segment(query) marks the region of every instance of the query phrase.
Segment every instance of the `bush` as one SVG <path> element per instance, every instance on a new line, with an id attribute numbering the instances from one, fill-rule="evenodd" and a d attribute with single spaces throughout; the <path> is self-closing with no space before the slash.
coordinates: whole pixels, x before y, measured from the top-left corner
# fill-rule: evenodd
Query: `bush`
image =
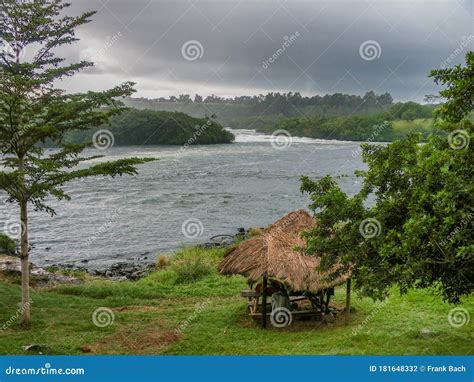
<path id="1" fill-rule="evenodd" d="M 159 269 L 163 269 L 169 266 L 170 264 L 170 259 L 168 255 L 161 255 L 157 258 L 156 263 L 156 267 Z"/>
<path id="2" fill-rule="evenodd" d="M 205 249 L 197 247 L 184 249 L 176 254 L 172 259 L 169 269 L 176 273 L 176 283 L 180 283 L 183 284 L 195 282 L 217 272 L 217 266 L 223 255 L 224 251 L 220 249 Z"/>
<path id="3" fill-rule="evenodd" d="M 16 245 L 15 241 L 8 236 L 4 234 L 0 233 L 0 253 L 4 252 L 10 255 L 14 254 L 16 250 Z"/>
<path id="4" fill-rule="evenodd" d="M 189 258 L 181 260 L 175 263 L 173 267 L 177 275 L 176 282 L 180 284 L 192 283 L 210 275 L 213 271 L 213 268 L 208 264 L 206 264 L 204 260 L 200 258 L 192 259 L 194 258 Z"/>

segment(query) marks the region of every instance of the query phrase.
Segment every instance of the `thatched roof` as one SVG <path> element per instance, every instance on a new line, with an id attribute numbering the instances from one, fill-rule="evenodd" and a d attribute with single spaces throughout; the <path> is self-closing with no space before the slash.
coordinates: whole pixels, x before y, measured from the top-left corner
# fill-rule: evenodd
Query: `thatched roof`
<path id="1" fill-rule="evenodd" d="M 283 282 L 294 291 L 307 291 L 316 292 L 322 289 L 336 286 L 346 281 L 349 276 L 348 274 L 340 277 L 335 280 L 330 280 L 328 274 L 316 270 L 320 263 L 320 257 L 306 255 L 303 250 L 305 242 L 301 236 L 301 232 L 311 230 L 314 226 L 314 219 L 305 210 L 297 210 L 288 214 L 264 230 L 262 234 L 245 241 L 228 251 L 219 266 L 219 271 L 223 274 L 242 274 L 254 283 L 264 276 L 275 278 Z"/>

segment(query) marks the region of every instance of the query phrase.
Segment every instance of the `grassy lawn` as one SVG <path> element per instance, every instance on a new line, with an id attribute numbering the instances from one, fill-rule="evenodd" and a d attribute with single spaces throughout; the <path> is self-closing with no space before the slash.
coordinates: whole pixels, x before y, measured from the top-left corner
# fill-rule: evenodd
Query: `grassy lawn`
<path id="1" fill-rule="evenodd" d="M 427 291 L 414 291 L 401 297 L 395 290 L 383 305 L 354 295 L 351 324 L 345 326 L 341 316 L 331 323 L 312 321 L 294 321 L 290 328 L 261 330 L 246 314 L 246 303 L 239 295 L 239 290 L 247 287 L 244 278 L 238 276 L 229 278 L 218 275 L 215 267 L 223 251 L 188 249 L 178 254 L 171 264 L 161 264 L 161 269 L 136 282 L 117 282 L 89 279 L 82 285 L 64 285 L 41 289 L 36 287 L 32 292 L 32 326 L 24 331 L 17 320 L 0 331 L 0 354 L 76 354 L 369 354 L 474 354 L 473 321 L 458 328 L 451 326 L 447 316 L 453 307 L 442 302 L 439 297 Z M 0 276 L 0 325 L 4 324 L 17 313 L 20 296 L 19 280 Z M 93 312 L 102 306 L 113 310 L 114 323 L 105 327 L 97 327 L 92 320 Z M 470 312 L 474 312 L 474 298 L 470 297 L 460 306 Z M 335 305 L 341 306 L 344 299 L 344 287 L 336 291 Z M 43 348 L 26 352 L 22 347 L 31 344 L 42 344 Z M 422 336 L 421 329 L 429 329 L 429 333 Z"/>

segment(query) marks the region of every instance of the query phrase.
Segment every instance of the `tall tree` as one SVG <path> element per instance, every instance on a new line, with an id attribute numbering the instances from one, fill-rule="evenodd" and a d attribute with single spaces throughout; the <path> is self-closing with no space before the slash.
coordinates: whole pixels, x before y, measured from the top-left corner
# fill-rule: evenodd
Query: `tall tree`
<path id="1" fill-rule="evenodd" d="M 303 177 L 301 190 L 310 194 L 317 224 L 313 231 L 308 233 L 308 253 L 325 253 L 322 266 L 327 269 L 337 269 L 336 274 L 351 269 L 356 287 L 366 295 L 376 298 L 382 298 L 394 284 L 404 293 L 410 288 L 436 288 L 446 301 L 455 303 L 473 291 L 474 269 L 474 244 L 472 238 L 474 218 L 474 155 L 472 123 L 462 119 L 473 110 L 472 95 L 474 80 L 472 73 L 472 52 L 466 56 L 467 65 L 445 70 L 435 70 L 432 74 L 439 83 L 449 85 L 440 94 L 449 100 L 438 110 L 442 120 L 440 126 L 449 131 L 449 136 L 432 136 L 425 145 L 421 145 L 419 136 L 413 135 L 386 146 L 362 144 L 362 156 L 369 170 L 358 172 L 363 179 L 362 191 L 352 197 L 343 192 L 334 179 L 328 176 L 316 181 Z M 369 198 L 375 201 L 367 207 Z M 332 268 L 337 264 L 342 264 L 341 268 Z"/>
<path id="2" fill-rule="evenodd" d="M 62 187 L 65 183 L 78 178 L 100 175 L 112 176 L 137 173 L 135 166 L 148 160 L 135 158 L 100 163 L 89 167 L 73 168 L 87 160 L 100 156 L 85 157 L 80 154 L 87 145 L 70 145 L 63 142 L 64 134 L 75 129 L 84 130 L 103 124 L 112 116 L 122 111 L 122 105 L 116 98 L 132 95 L 133 84 L 128 82 L 107 91 L 70 94 L 54 86 L 57 81 L 71 76 L 94 64 L 90 62 L 66 63 L 64 58 L 58 57 L 54 52 L 57 47 L 74 43 L 77 39 L 74 32 L 77 27 L 89 22 L 94 12 L 87 12 L 77 16 L 64 16 L 65 9 L 70 5 L 60 0 L 36 0 L 27 2 L 19 0 L 4 0 L 1 5 L 0 28 L 0 151 L 3 156 L 0 163 L 6 170 L 0 172 L 0 189 L 6 191 L 10 201 L 19 204 L 21 228 L 20 251 L 22 278 L 22 323 L 26 325 L 30 322 L 29 297 L 29 237 L 28 205 L 30 204 L 37 210 L 54 214 L 54 210 L 46 204 L 46 198 L 52 196 L 60 200 L 69 198 Z M 41 147 L 43 142 L 54 142 L 58 148 L 54 153 L 46 155 Z"/>
<path id="3" fill-rule="evenodd" d="M 447 100 L 438 110 L 438 114 L 443 118 L 449 122 L 458 122 L 474 109 L 474 52 L 471 51 L 466 54 L 466 66 L 457 65 L 452 68 L 438 69 L 431 72 L 430 77 L 433 77 L 436 83 L 446 87 L 440 91 L 440 96 Z"/>

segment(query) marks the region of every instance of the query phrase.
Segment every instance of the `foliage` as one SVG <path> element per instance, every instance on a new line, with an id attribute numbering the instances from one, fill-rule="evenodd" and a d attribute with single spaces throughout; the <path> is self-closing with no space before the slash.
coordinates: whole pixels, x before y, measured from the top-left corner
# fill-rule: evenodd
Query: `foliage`
<path id="1" fill-rule="evenodd" d="M 0 253 L 4 252 L 8 254 L 14 254 L 16 250 L 16 242 L 8 236 L 2 233 L 0 233 Z"/>
<path id="2" fill-rule="evenodd" d="M 346 195 L 329 175 L 315 182 L 303 176 L 301 190 L 310 194 L 312 202 L 310 208 L 315 212 L 317 224 L 315 229 L 308 234 L 308 252 L 326 254 L 322 266 L 329 269 L 338 262 L 342 262 L 342 269 L 352 268 L 356 287 L 364 294 L 376 298 L 381 298 L 386 295 L 391 285 L 397 285 L 404 294 L 411 288 L 436 288 L 446 301 L 455 303 L 472 292 L 474 275 L 474 245 L 472 241 L 474 210 L 474 185 L 472 181 L 474 165 L 473 145 L 468 143 L 473 139 L 472 124 L 467 120 L 455 125 L 444 122 L 443 127 L 452 131 L 448 137 L 430 137 L 426 145 L 420 145 L 420 135 L 411 135 L 387 146 L 362 144 L 363 158 L 369 169 L 358 174 L 363 178 L 363 189 L 353 197 Z M 459 101 L 455 100 L 441 111 L 447 120 L 458 119 Z M 457 89 L 453 89 L 453 94 L 462 94 Z"/>
<path id="3" fill-rule="evenodd" d="M 208 251 L 204 249 L 196 248 L 188 248 L 177 253 L 173 258 L 170 268 L 171 271 L 175 272 L 176 276 L 175 282 L 179 284 L 187 284 L 195 282 L 214 273 L 217 265 L 217 261 L 221 259 L 220 255 L 221 251 Z"/>
<path id="4" fill-rule="evenodd" d="M 78 16 L 64 16 L 65 11 L 70 5 L 62 0 L 34 1 L 4 0 L 1 5 L 0 20 L 0 150 L 2 156 L 0 163 L 7 171 L 0 171 L 0 189 L 7 193 L 10 201 L 18 203 L 20 208 L 21 233 L 20 254 L 23 272 L 23 319 L 26 325 L 29 321 L 28 256 L 29 252 L 28 231 L 28 202 L 36 209 L 54 214 L 54 210 L 44 203 L 51 196 L 60 200 L 69 198 L 63 188 L 64 184 L 74 179 L 100 175 L 113 176 L 136 173 L 136 165 L 147 161 L 139 158 L 124 159 L 73 170 L 78 164 L 100 156 L 84 157 L 80 153 L 89 144 L 66 144 L 63 136 L 71 130 L 86 130 L 107 122 L 109 118 L 124 111 L 118 98 L 132 95 L 133 84 L 128 82 L 105 91 L 70 94 L 55 87 L 57 83 L 93 65 L 89 62 L 70 63 L 55 54 L 56 48 L 76 42 L 75 29 L 81 25 L 88 23 L 95 12 L 86 12 Z M 40 145 L 50 140 L 60 148 L 47 156 Z M 28 51 L 29 61 L 23 61 L 24 52 Z"/>
<path id="5" fill-rule="evenodd" d="M 115 145 L 157 145 L 164 144 L 181 145 L 229 143 L 233 140 L 233 135 L 227 131 L 216 122 L 209 118 L 194 118 L 179 112 L 170 112 L 146 110 L 130 109 L 120 115 L 112 117 L 109 122 L 110 126 L 110 131 L 113 133 Z M 87 131 L 75 131 L 67 137 L 69 142 L 76 143 L 81 143 L 91 141 L 94 130 Z"/>
<path id="6" fill-rule="evenodd" d="M 398 119 L 411 121 L 415 119 L 427 118 L 431 118 L 433 113 L 433 107 L 425 105 L 421 105 L 417 103 L 409 101 L 404 103 L 397 103 L 391 106 L 387 114 L 387 119 L 396 120 Z"/>
<path id="7" fill-rule="evenodd" d="M 438 110 L 438 114 L 449 122 L 459 122 L 467 114 L 473 110 L 474 106 L 474 52 L 471 51 L 466 54 L 466 66 L 457 65 L 453 68 L 449 68 L 433 70 L 430 75 L 435 81 L 438 84 L 446 86 L 439 94 L 448 100 Z"/>
<path id="8" fill-rule="evenodd" d="M 358 115 L 346 117 L 312 117 L 290 118 L 281 119 L 257 128 L 258 130 L 270 133 L 280 129 L 288 131 L 291 135 L 309 137 L 317 139 L 330 139 L 363 141 L 391 141 L 402 138 L 412 132 L 421 133 L 425 139 L 431 134 L 441 134 L 435 129 L 432 119 L 415 119 L 415 117 L 427 115 L 426 111 L 422 113 L 416 113 L 416 108 L 393 108 L 393 116 L 391 112 L 369 115 Z M 413 119 L 396 119 L 396 115 L 406 116 L 408 112 Z M 429 111 L 431 115 L 431 108 Z"/>

